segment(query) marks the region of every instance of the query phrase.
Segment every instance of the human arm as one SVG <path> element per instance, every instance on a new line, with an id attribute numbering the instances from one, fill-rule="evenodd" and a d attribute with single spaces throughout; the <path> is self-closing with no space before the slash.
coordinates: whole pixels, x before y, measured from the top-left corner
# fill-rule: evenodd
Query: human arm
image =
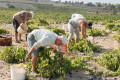
<path id="1" fill-rule="evenodd" d="M 26 56 L 25 59 L 26 61 L 30 58 L 32 54 L 35 50 L 36 50 L 33 46 L 30 51 Z"/>
<path id="2" fill-rule="evenodd" d="M 86 33 L 85 22 L 84 23 L 83 19 L 80 19 L 78 22 L 81 27 L 81 33 L 83 38 L 86 38 Z"/>
<path id="3" fill-rule="evenodd" d="M 25 60 L 28 60 L 31 56 L 34 51 L 38 50 L 39 47 L 44 46 L 49 42 L 46 42 L 45 38 L 41 38 L 41 39 L 36 42 L 35 42 L 30 51 L 26 56 Z M 34 36 L 34 38 L 35 38 L 35 37 Z"/>
<path id="4" fill-rule="evenodd" d="M 41 47 L 41 43 L 39 46 L 38 42 L 40 41 L 38 41 L 34 43 L 34 46 L 33 44 L 28 54 L 26 55 L 25 60 L 27 60 L 31 57 L 32 53 L 38 49 L 39 47 L 40 45 Z M 28 34 L 28 39 L 31 40 L 35 39 L 35 36 L 32 34 L 30 34 L 30 37 Z"/>
<path id="5" fill-rule="evenodd" d="M 86 35 L 86 28 L 85 31 L 85 36 L 87 39 L 88 35 Z"/>
<path id="6" fill-rule="evenodd" d="M 60 46 L 56 46 L 58 51 L 59 53 L 60 51 L 61 61 L 64 62 L 63 53 L 62 47 Z"/>

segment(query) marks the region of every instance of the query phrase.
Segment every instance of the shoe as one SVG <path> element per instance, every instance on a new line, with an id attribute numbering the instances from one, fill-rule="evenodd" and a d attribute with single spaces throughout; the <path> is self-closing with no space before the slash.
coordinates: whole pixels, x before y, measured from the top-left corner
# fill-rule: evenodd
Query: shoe
<path id="1" fill-rule="evenodd" d="M 31 72 L 30 75 L 30 76 L 34 77 L 39 76 L 39 74 L 35 72 Z"/>
<path id="2" fill-rule="evenodd" d="M 14 41 L 17 43 L 22 43 L 19 41 Z"/>
<path id="3" fill-rule="evenodd" d="M 22 39 L 18 41 L 24 41 Z"/>

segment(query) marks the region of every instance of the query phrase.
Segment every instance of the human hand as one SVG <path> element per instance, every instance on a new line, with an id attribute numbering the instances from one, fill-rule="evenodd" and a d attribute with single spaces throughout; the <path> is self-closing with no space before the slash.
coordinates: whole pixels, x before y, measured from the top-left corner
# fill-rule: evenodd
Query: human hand
<path id="1" fill-rule="evenodd" d="M 28 59 L 32 56 L 29 54 L 27 54 L 25 58 L 25 61 L 30 60 Z"/>

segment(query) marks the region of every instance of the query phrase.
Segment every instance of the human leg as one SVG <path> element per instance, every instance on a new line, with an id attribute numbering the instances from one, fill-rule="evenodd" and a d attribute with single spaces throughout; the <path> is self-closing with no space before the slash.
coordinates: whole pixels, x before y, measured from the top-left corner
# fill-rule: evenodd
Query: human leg
<path id="1" fill-rule="evenodd" d="M 18 38 L 18 34 L 17 30 L 19 26 L 19 24 L 14 18 L 13 20 L 13 24 L 15 31 L 15 42 L 19 43 Z"/>
<path id="2" fill-rule="evenodd" d="M 22 41 L 21 37 L 22 35 L 23 34 L 18 34 L 19 38 L 19 41 Z"/>
<path id="3" fill-rule="evenodd" d="M 18 39 L 18 34 L 19 33 L 15 32 L 15 42 L 18 43 L 19 42 Z"/>
<path id="4" fill-rule="evenodd" d="M 75 38 L 75 43 L 78 43 L 79 39 L 80 38 Z"/>
<path id="5" fill-rule="evenodd" d="M 31 59 L 32 67 L 32 72 L 35 72 L 36 70 L 36 65 L 37 59 L 39 55 L 39 52 L 44 49 L 44 47 L 40 47 L 40 48 L 33 52 L 32 55 L 32 61 Z M 34 38 L 30 40 L 30 38 L 32 35 L 30 32 L 27 37 L 27 41 L 29 46 L 29 50 L 30 50 L 36 41 Z"/>
<path id="6" fill-rule="evenodd" d="M 75 42 L 76 44 L 79 40 L 79 30 L 80 29 L 76 28 L 75 33 Z"/>
<path id="7" fill-rule="evenodd" d="M 73 36 L 74 30 L 74 29 L 72 25 L 68 23 L 69 36 L 68 39 L 68 46 Z"/>
<path id="8" fill-rule="evenodd" d="M 32 58 L 32 62 L 31 60 L 32 66 L 32 72 L 36 72 L 36 64 L 38 56 L 34 56 L 33 54 Z"/>

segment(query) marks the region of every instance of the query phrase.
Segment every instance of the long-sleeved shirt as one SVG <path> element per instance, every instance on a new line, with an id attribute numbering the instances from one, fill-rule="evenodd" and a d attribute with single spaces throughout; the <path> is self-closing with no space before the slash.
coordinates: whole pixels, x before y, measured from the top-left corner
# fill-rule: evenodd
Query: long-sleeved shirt
<path id="1" fill-rule="evenodd" d="M 36 50 L 41 46 L 47 47 L 51 47 L 56 44 L 55 43 L 55 42 L 58 36 L 57 34 L 49 30 L 43 29 L 36 29 L 31 32 L 34 36 L 35 40 L 37 41 L 33 46 Z M 63 52 L 61 46 L 56 46 L 59 52 Z"/>
<path id="2" fill-rule="evenodd" d="M 24 22 L 29 20 L 28 16 L 27 16 L 29 12 L 25 11 L 21 11 L 19 12 L 15 14 L 14 14 L 13 18 L 18 21 L 19 25 L 21 23 L 25 23 Z M 23 16 L 20 15 L 23 14 Z"/>

